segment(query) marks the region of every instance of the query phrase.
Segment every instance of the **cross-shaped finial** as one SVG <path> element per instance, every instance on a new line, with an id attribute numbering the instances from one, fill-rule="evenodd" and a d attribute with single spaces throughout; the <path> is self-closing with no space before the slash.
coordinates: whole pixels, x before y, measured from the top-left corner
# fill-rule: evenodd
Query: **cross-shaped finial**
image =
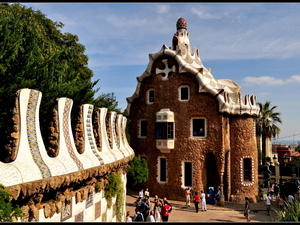
<path id="1" fill-rule="evenodd" d="M 175 66 L 174 64 L 172 68 L 169 68 L 168 66 L 167 59 L 163 59 L 162 62 L 164 63 L 165 67 L 166 68 L 162 70 L 158 68 L 156 68 L 156 74 L 164 73 L 162 74 L 164 74 L 162 80 L 167 80 L 168 78 L 169 71 L 170 72 L 175 72 Z"/>

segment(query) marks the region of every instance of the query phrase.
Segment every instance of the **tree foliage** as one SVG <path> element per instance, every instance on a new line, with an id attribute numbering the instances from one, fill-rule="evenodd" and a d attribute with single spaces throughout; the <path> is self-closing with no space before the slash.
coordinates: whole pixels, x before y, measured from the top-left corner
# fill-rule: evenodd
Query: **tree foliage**
<path id="1" fill-rule="evenodd" d="M 10 200 L 13 196 L 11 194 L 7 192 L 7 188 L 0 184 L 0 222 L 13 222 L 13 219 L 21 218 L 22 216 L 22 211 L 19 207 L 18 205 L 13 205 Z"/>
<path id="2" fill-rule="evenodd" d="M 9 4 L 4 3 L 0 5 L 0 81 L 1 85 L 0 90 L 0 134 L 5 137 L 5 128 L 11 116 L 10 114 L 12 103 L 14 102 L 15 94 L 19 89 L 25 88 L 34 89 L 42 92 L 42 97 L 39 114 L 42 134 L 46 136 L 49 123 L 48 118 L 57 98 L 66 97 L 73 100 L 73 104 L 71 116 L 73 117 L 81 104 L 93 104 L 96 106 L 108 107 L 110 112 L 116 108 L 118 103 L 113 93 L 109 94 L 103 94 L 95 99 L 95 95 L 100 89 L 95 87 L 99 80 L 92 81 L 93 71 L 87 67 L 88 63 L 88 56 L 84 54 L 86 47 L 79 43 L 79 39 L 76 35 L 69 33 L 62 33 L 61 29 L 65 26 L 62 22 L 55 22 L 49 19 L 39 10 L 36 11 L 18 3 Z M 1 139 L 0 145 L 4 146 L 3 139 Z"/>
<path id="3" fill-rule="evenodd" d="M 133 157 L 132 161 L 129 162 L 130 168 L 127 174 L 128 181 L 128 185 L 133 186 L 137 184 L 137 183 L 141 183 L 147 181 L 149 176 L 149 171 L 147 165 L 146 159 L 145 158 L 141 158 L 141 159 L 135 156 L 136 157 Z"/>
<path id="4" fill-rule="evenodd" d="M 275 138 L 280 133 L 280 129 L 278 126 L 279 123 L 283 123 L 280 117 L 281 113 L 275 111 L 277 107 L 278 106 L 272 106 L 271 108 L 271 102 L 269 101 L 264 102 L 266 103 L 258 103 L 259 109 L 260 107 L 260 112 L 259 116 L 256 120 L 256 131 L 257 135 L 261 135 L 262 137 L 262 149 L 263 153 L 266 153 L 266 149 L 265 142 L 266 144 L 266 139 Z"/>

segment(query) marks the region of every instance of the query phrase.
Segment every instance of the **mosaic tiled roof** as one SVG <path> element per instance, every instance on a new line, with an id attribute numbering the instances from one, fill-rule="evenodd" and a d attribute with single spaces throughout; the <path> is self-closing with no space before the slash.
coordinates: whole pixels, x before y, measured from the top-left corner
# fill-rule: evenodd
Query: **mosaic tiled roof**
<path id="1" fill-rule="evenodd" d="M 247 94 L 244 98 L 242 98 L 241 91 L 241 87 L 235 82 L 229 79 L 222 79 L 216 80 L 211 73 L 209 68 L 205 68 L 200 58 L 199 49 L 193 47 L 195 53 L 191 54 L 189 40 L 189 34 L 186 30 L 182 30 L 182 28 L 186 29 L 187 25 L 186 20 L 180 17 L 176 24 L 177 28 L 177 31 L 174 35 L 173 40 L 173 47 L 168 47 L 164 44 L 160 51 L 153 54 L 149 54 L 149 63 L 145 72 L 139 77 L 137 77 L 138 83 L 135 93 L 131 97 L 127 98 L 128 105 L 125 111 L 125 115 L 129 115 L 131 103 L 136 98 L 138 98 L 141 84 L 144 78 L 151 76 L 151 69 L 154 62 L 158 57 L 165 56 L 173 57 L 177 62 L 179 67 L 178 70 L 179 73 L 189 73 L 195 75 L 199 84 L 199 93 L 204 92 L 212 94 L 219 102 L 219 112 L 226 113 L 233 115 L 241 115 L 246 114 L 252 116 L 259 116 L 259 108 L 256 102 L 256 96 Z M 156 73 L 162 73 L 162 71 L 157 68 Z M 167 75 L 162 79 L 167 80 Z M 168 62 L 163 60 L 164 64 Z M 167 64 L 165 68 L 169 68 Z"/>

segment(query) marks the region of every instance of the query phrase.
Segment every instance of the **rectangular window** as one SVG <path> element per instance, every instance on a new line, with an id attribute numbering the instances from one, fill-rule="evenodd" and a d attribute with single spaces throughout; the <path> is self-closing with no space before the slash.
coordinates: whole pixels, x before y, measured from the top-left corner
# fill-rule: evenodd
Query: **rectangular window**
<path id="1" fill-rule="evenodd" d="M 189 100 L 189 88 L 187 87 L 181 87 L 180 90 L 180 99 L 183 100 Z"/>
<path id="2" fill-rule="evenodd" d="M 156 139 L 173 139 L 174 137 L 174 122 L 157 122 L 156 125 Z"/>
<path id="3" fill-rule="evenodd" d="M 146 137 L 147 135 L 147 121 L 145 120 L 141 120 L 140 123 L 140 137 Z"/>
<path id="4" fill-rule="evenodd" d="M 166 165 L 166 158 L 159 158 L 159 181 L 162 182 L 166 182 L 166 175 L 167 177 L 166 170 L 167 170 Z"/>
<path id="5" fill-rule="evenodd" d="M 244 158 L 243 161 L 244 171 L 243 175 L 244 173 L 244 181 L 248 182 L 252 182 L 252 165 L 251 158 Z"/>
<path id="6" fill-rule="evenodd" d="M 195 137 L 204 137 L 206 136 L 206 132 L 205 119 L 201 118 L 196 118 L 198 119 L 192 119 L 192 136 Z"/>
<path id="7" fill-rule="evenodd" d="M 154 101 L 154 90 L 149 90 L 149 103 L 153 103 Z"/>
<path id="8" fill-rule="evenodd" d="M 190 162 L 184 162 L 184 186 L 192 186 L 192 163 Z"/>

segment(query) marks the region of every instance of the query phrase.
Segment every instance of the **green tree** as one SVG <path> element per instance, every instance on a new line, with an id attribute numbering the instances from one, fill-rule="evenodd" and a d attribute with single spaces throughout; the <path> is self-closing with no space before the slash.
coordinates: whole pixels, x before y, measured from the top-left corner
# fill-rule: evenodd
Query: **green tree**
<path id="1" fill-rule="evenodd" d="M 53 107 L 56 103 L 56 99 L 62 97 L 67 97 L 73 100 L 73 104 L 71 117 L 75 116 L 80 105 L 85 104 L 93 104 L 96 106 L 108 107 L 110 111 L 116 109 L 118 104 L 113 93 L 109 94 L 103 94 L 95 99 L 95 95 L 100 89 L 95 87 L 99 80 L 92 81 L 93 71 L 88 68 L 88 56 L 84 54 L 86 48 L 79 42 L 79 38 L 75 35 L 68 33 L 62 33 L 61 29 L 65 25 L 61 22 L 55 22 L 49 19 L 40 11 L 36 11 L 18 3 L 10 4 L 5 3 L 0 5 L 0 81 L 1 85 L 0 90 L 0 136 L 5 137 L 6 128 L 11 118 L 12 103 L 14 102 L 15 94 L 19 89 L 25 88 L 34 89 L 42 92 L 42 97 L 39 115 L 40 119 L 41 131 L 44 138 L 47 137 L 49 118 Z M 6 140 L 2 138 L 0 142 L 0 147 L 4 148 Z M 4 154 L 1 154 L 0 159 L 3 161 Z"/>
<path id="2" fill-rule="evenodd" d="M 120 114 L 122 113 L 120 108 L 118 108 L 118 100 L 117 102 L 116 97 L 113 92 L 109 93 L 106 93 L 108 94 L 103 93 L 95 99 L 93 103 L 96 108 L 101 108 L 103 107 L 108 109 L 108 111 L 114 111 Z"/>
<path id="3" fill-rule="evenodd" d="M 17 220 L 17 219 L 22 217 L 22 211 L 19 207 L 18 205 L 13 205 L 11 201 L 10 200 L 13 196 L 9 193 L 7 192 L 7 188 L 1 184 L 0 185 L 0 222 L 13 222 L 13 219 Z"/>
<path id="4" fill-rule="evenodd" d="M 270 141 L 272 137 L 274 138 L 279 135 L 280 131 L 280 128 L 278 127 L 278 123 L 282 123 L 282 121 L 280 117 L 281 113 L 275 111 L 277 107 L 278 106 L 272 106 L 271 108 L 271 102 L 267 100 L 264 104 L 259 102 L 258 105 L 260 109 L 260 113 L 258 118 L 256 120 L 256 131 L 257 135 L 261 136 L 262 144 L 262 152 L 264 156 L 268 156 L 267 152 Z"/>
<path id="5" fill-rule="evenodd" d="M 147 159 L 143 158 L 141 159 L 135 156 L 134 156 L 132 160 L 129 163 L 130 168 L 127 174 L 127 178 L 128 180 L 127 184 L 130 186 L 133 186 L 137 184 L 137 183 L 141 183 L 147 181 L 149 176 L 149 172 L 146 160 Z"/>

